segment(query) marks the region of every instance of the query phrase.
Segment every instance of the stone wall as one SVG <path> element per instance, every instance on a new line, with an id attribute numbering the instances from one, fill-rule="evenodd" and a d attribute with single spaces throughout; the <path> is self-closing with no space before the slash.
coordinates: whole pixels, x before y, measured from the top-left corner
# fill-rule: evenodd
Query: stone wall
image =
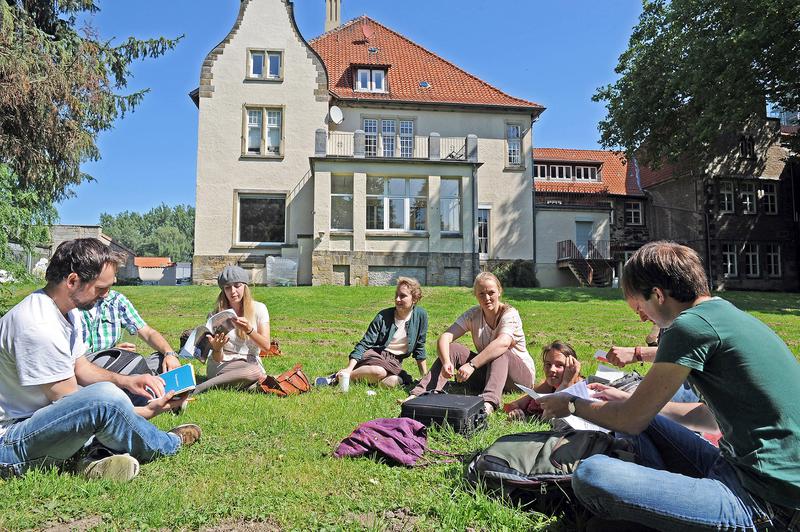
<path id="1" fill-rule="evenodd" d="M 312 256 L 312 285 L 340 284 L 348 277 L 351 285 L 369 285 L 370 267 L 373 267 L 373 278 L 375 278 L 375 269 L 380 268 L 385 272 L 393 267 L 399 269 L 414 269 L 425 272 L 425 279 L 417 279 L 424 285 L 438 285 L 455 284 L 456 277 L 460 286 L 470 286 L 478 270 L 477 254 L 441 253 L 421 253 L 405 252 L 401 254 L 391 253 L 355 251 L 326 251 L 316 250 Z M 349 266 L 349 276 L 344 274 L 343 266 Z M 460 270 L 457 277 L 454 269 Z"/>

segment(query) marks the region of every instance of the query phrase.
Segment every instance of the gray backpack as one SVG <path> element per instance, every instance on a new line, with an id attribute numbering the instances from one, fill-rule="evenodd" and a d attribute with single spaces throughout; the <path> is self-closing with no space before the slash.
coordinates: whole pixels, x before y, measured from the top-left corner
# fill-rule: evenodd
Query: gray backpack
<path id="1" fill-rule="evenodd" d="M 518 433 L 501 437 L 485 450 L 474 455 L 466 465 L 465 474 L 467 481 L 474 485 L 479 485 L 490 493 L 539 512 L 553 515 L 575 507 L 571 483 L 572 474 L 582 460 L 597 454 L 612 456 L 628 461 L 636 461 L 629 442 L 600 431 L 585 431 L 571 430 L 566 432 L 550 431 Z"/>

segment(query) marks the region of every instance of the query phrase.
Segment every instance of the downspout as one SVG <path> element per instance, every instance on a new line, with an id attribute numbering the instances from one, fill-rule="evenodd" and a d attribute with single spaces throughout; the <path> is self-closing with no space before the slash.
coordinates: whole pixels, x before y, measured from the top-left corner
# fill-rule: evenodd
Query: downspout
<path id="1" fill-rule="evenodd" d="M 537 245 L 536 222 L 536 200 L 535 181 L 533 177 L 533 165 L 535 165 L 535 160 L 533 156 L 534 140 L 533 125 L 538 121 L 539 115 L 531 114 L 531 121 L 530 131 L 531 139 L 530 157 L 531 163 L 531 187 L 532 193 L 531 197 L 532 205 L 532 256 L 534 272 L 536 273 L 537 269 Z"/>
<path id="2" fill-rule="evenodd" d="M 477 163 L 472 163 L 472 202 L 473 238 L 473 257 L 472 261 L 473 267 L 472 278 L 474 279 L 477 275 L 480 269 L 480 262 L 478 246 L 478 227 L 477 222 L 478 218 L 477 189 Z"/>
<path id="3" fill-rule="evenodd" d="M 703 208 L 704 215 L 705 235 L 706 266 L 707 278 L 709 292 L 713 289 L 711 262 L 710 225 L 708 211 L 709 209 Z M 706 200 L 705 193 L 705 180 L 703 180 L 702 187 L 702 191 L 703 207 L 705 207 Z M 698 181 L 695 181 L 696 196 L 697 194 L 697 187 Z"/>

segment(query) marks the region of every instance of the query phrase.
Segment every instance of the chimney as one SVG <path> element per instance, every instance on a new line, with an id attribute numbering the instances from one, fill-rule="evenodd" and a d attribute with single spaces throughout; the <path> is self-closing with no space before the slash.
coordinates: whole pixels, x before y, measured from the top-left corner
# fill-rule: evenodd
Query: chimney
<path id="1" fill-rule="evenodd" d="M 341 20 L 341 0 L 326 0 L 326 12 L 325 33 L 334 29 L 340 26 Z"/>

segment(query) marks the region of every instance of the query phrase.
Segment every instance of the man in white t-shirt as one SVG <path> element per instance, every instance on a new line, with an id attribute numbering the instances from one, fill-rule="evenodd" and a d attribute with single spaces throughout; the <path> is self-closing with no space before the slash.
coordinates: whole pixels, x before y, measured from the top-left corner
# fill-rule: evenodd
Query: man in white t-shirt
<path id="1" fill-rule="evenodd" d="M 200 428 L 194 425 L 182 425 L 169 432 L 160 431 L 146 419 L 180 406 L 186 398 L 173 400 L 173 393 L 164 394 L 164 383 L 160 378 L 150 375 L 122 376 L 100 368 L 86 361 L 79 310 L 89 309 L 107 294 L 114 281 L 117 265 L 116 257 L 105 244 L 95 239 L 78 239 L 62 243 L 54 253 L 46 272 L 47 287 L 29 295 L 0 319 L 0 463 L 6 473 L 20 474 L 29 468 L 60 464 L 77 454 L 92 437 L 101 445 L 92 446 L 96 454 L 82 461 L 78 468 L 88 477 L 128 480 L 138 474 L 138 460 L 151 460 L 157 456 L 174 454 L 183 445 L 190 445 L 200 438 Z M 145 406 L 134 408 L 122 388 L 139 395 L 147 395 L 151 389 L 157 397 Z"/>

